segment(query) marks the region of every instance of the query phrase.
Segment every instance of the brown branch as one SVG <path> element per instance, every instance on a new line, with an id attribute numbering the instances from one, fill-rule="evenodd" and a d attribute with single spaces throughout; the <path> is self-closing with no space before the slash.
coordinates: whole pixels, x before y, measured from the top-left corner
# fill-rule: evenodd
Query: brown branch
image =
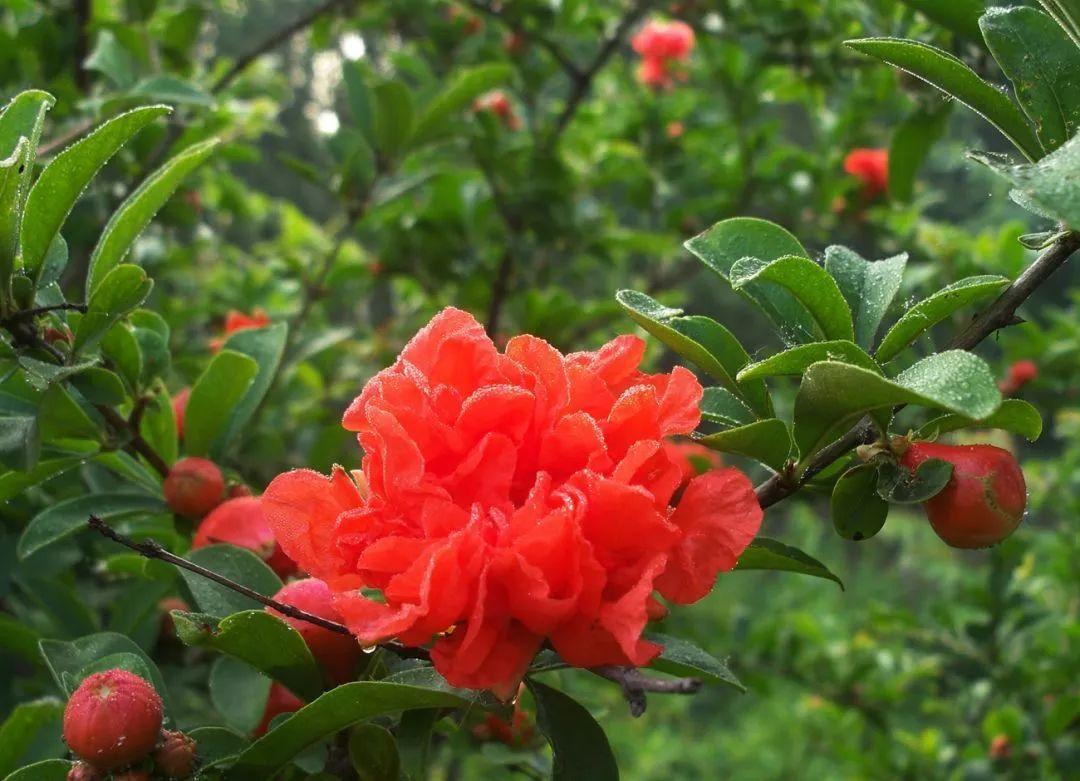
<path id="1" fill-rule="evenodd" d="M 108 405 L 95 405 L 96 408 L 113 430 L 118 433 L 126 433 L 129 437 L 128 446 L 139 455 L 143 456 L 163 478 L 168 476 L 170 470 L 169 466 L 162 456 L 143 438 L 139 430 Z"/>
<path id="2" fill-rule="evenodd" d="M 1080 248 L 1080 231 L 1065 234 L 1039 256 L 999 297 L 976 316 L 971 323 L 948 343 L 947 349 L 971 350 L 999 329 L 1016 323 L 1016 310 L 1056 271 Z M 818 452 L 810 461 L 801 474 L 777 473 L 755 488 L 761 507 L 766 508 L 779 502 L 798 491 L 808 481 L 841 457 L 858 446 L 873 441 L 877 429 L 869 418 L 863 418 L 845 434 Z"/>
<path id="3" fill-rule="evenodd" d="M 663 678 L 646 675 L 637 668 L 608 665 L 588 669 L 596 675 L 620 685 L 633 717 L 639 717 L 645 712 L 647 703 L 646 693 L 679 694 L 696 694 L 700 689 L 703 683 L 697 678 Z"/>

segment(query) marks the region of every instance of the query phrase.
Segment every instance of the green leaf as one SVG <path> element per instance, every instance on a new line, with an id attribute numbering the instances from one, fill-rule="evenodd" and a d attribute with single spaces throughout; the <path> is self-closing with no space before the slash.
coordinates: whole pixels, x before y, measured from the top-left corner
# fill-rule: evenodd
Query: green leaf
<path id="1" fill-rule="evenodd" d="M 173 105 L 189 105 L 207 108 L 214 106 L 215 100 L 212 95 L 189 82 L 174 76 L 166 75 L 158 75 L 142 79 L 127 91 L 127 97 L 153 101 Z"/>
<path id="2" fill-rule="evenodd" d="M 380 84 L 374 88 L 375 109 L 374 130 L 377 150 L 389 160 L 394 160 L 409 147 L 414 127 L 414 112 L 411 92 L 406 85 L 398 81 L 388 81 Z"/>
<path id="3" fill-rule="evenodd" d="M 499 85 L 509 81 L 513 74 L 513 69 L 510 65 L 501 63 L 491 63 L 458 70 L 452 82 L 429 103 L 418 117 L 412 141 L 413 146 L 420 146 L 438 138 L 446 128 L 449 119 L 471 105 L 475 98 Z"/>
<path id="4" fill-rule="evenodd" d="M 866 463 L 848 469 L 836 482 L 831 495 L 830 508 L 833 525 L 838 535 L 845 539 L 856 541 L 866 540 L 876 535 L 884 525 L 889 511 L 889 505 L 877 494 L 878 474 L 875 464 Z"/>
<path id="5" fill-rule="evenodd" d="M 783 421 L 773 418 L 699 437 L 697 441 L 713 450 L 747 456 L 763 463 L 776 471 L 781 471 L 791 452 L 791 436 L 787 426 Z"/>
<path id="6" fill-rule="evenodd" d="M 178 456 L 178 435 L 176 421 L 171 397 L 163 386 L 159 386 L 158 392 L 153 395 L 147 404 L 140 423 L 140 431 L 143 437 L 165 461 L 169 465 L 174 463 Z"/>
<path id="7" fill-rule="evenodd" d="M 971 157 L 985 164 L 998 174 L 1013 183 L 1017 189 L 1012 194 L 1013 200 L 1035 213 L 1064 221 L 1073 229 L 1080 229 L 1080 135 L 1078 135 L 1034 165 L 1007 165 L 990 156 L 970 153 Z"/>
<path id="8" fill-rule="evenodd" d="M 142 372 L 143 358 L 141 349 L 132 329 L 127 323 L 119 322 L 106 332 L 101 342 L 101 350 L 104 356 L 110 361 L 132 389 L 140 388 L 140 379 Z"/>
<path id="9" fill-rule="evenodd" d="M 851 312 L 835 280 L 821 266 L 807 258 L 793 255 L 771 260 L 745 258 L 736 262 L 730 271 L 730 280 L 734 289 L 746 292 L 752 297 L 757 297 L 747 286 L 753 283 L 770 283 L 784 288 L 809 311 L 821 332 L 828 339 L 838 339 L 855 340 Z M 785 323 L 777 322 L 777 326 L 782 329 L 786 327 Z"/>
<path id="10" fill-rule="evenodd" d="M 892 360 L 906 347 L 935 325 L 951 316 L 959 309 L 997 294 L 1009 285 L 1009 279 L 1000 276 L 982 275 L 965 278 L 947 286 L 906 310 L 901 318 L 886 333 L 874 355 L 878 362 L 883 364 Z"/>
<path id="11" fill-rule="evenodd" d="M 216 138 L 191 146 L 171 159 L 149 176 L 128 197 L 113 214 L 106 225 L 90 257 L 86 283 L 86 295 L 91 299 L 99 286 L 111 271 L 120 264 L 138 236 L 186 177 L 212 153 L 219 143 Z"/>
<path id="12" fill-rule="evenodd" d="M 1066 32 L 1076 45 L 1080 48 L 1080 0 L 1039 0 L 1044 8 Z"/>
<path id="13" fill-rule="evenodd" d="M 237 406 L 251 388 L 259 369 L 259 363 L 247 355 L 223 348 L 212 360 L 192 388 L 185 414 L 184 436 L 187 455 L 204 456 L 208 454 L 220 434 L 226 427 Z"/>
<path id="14" fill-rule="evenodd" d="M 105 520 L 113 520 L 133 515 L 161 513 L 168 510 L 162 498 L 142 493 L 92 493 L 51 504 L 30 520 L 19 539 L 17 546 L 18 558 L 24 559 L 41 549 L 66 538 L 87 526 L 88 517 L 93 514 Z"/>
<path id="15" fill-rule="evenodd" d="M 741 259 L 750 257 L 763 261 L 771 261 L 787 256 L 810 257 L 795 237 L 779 225 L 757 218 L 732 218 L 718 223 L 685 243 L 685 247 L 708 267 L 729 283 L 731 269 Z M 767 316 L 784 329 L 781 335 L 788 345 L 813 341 L 814 332 L 813 319 L 799 301 L 786 290 L 775 286 L 767 287 L 750 284 L 738 292 L 763 309 Z"/>
<path id="16" fill-rule="evenodd" d="M 68 471 L 84 463 L 92 457 L 96 451 L 92 451 L 82 455 L 58 457 L 40 461 L 31 471 L 12 471 L 0 475 L 0 502 L 6 501 L 22 493 L 29 488 Z M 1 432 L 4 419 L 0 418 L 0 430 Z"/>
<path id="17" fill-rule="evenodd" d="M 72 762 L 60 759 L 48 759 L 24 767 L 7 776 L 3 781 L 66 781 L 68 773 L 72 766 Z"/>
<path id="18" fill-rule="evenodd" d="M 853 342 L 845 340 L 834 340 L 803 345 L 785 350 L 759 362 L 747 365 L 738 375 L 739 379 L 772 377 L 773 376 L 801 376 L 809 366 L 817 362 L 829 360 L 852 364 L 882 374 L 877 362 Z"/>
<path id="19" fill-rule="evenodd" d="M 899 68 L 919 78 L 958 100 L 992 123 L 1029 159 L 1036 160 L 1042 155 L 1041 145 L 1022 113 L 1003 93 L 981 78 L 962 61 L 945 51 L 921 42 L 891 38 L 871 38 L 846 41 L 847 45 L 855 50 Z"/>
<path id="20" fill-rule="evenodd" d="M 86 187 L 97 172 L 132 136 L 151 122 L 170 111 L 167 106 L 147 106 L 129 111 L 106 122 L 89 135 L 62 151 L 48 164 L 32 187 L 28 196 L 20 232 L 20 247 L 23 266 L 31 279 L 37 281 L 48 249 L 66 219 L 79 195 Z"/>
<path id="21" fill-rule="evenodd" d="M 42 732 L 51 728 L 58 736 L 63 708 L 62 703 L 52 697 L 20 703 L 16 706 L 0 726 L 0 776 L 5 776 L 14 770 L 16 765 L 32 746 Z"/>
<path id="22" fill-rule="evenodd" d="M 806 372 L 796 398 L 794 416 L 794 439 L 804 461 L 835 436 L 839 436 L 839 429 L 852 424 L 869 411 L 909 404 L 945 410 L 983 419 L 994 413 L 1001 404 L 1001 397 L 992 373 L 984 361 L 968 352 L 953 350 L 933 355 L 917 363 L 891 380 L 859 367 L 830 361 L 814 364 Z"/>
<path id="23" fill-rule="evenodd" d="M 72 378 L 71 382 L 80 395 L 90 403 L 108 406 L 119 406 L 127 400 L 127 393 L 120 377 L 112 371 L 96 366 L 90 366 Z"/>
<path id="24" fill-rule="evenodd" d="M 281 580 L 259 557 L 249 550 L 226 544 L 219 544 L 195 549 L 188 554 L 189 560 L 207 569 L 268 597 L 273 596 L 282 586 Z M 190 571 L 181 569 L 181 574 L 201 611 L 219 618 L 243 611 L 261 610 L 263 606 L 254 600 Z"/>
<path id="25" fill-rule="evenodd" d="M 823 564 L 799 549 L 769 538 L 757 537 L 747 548 L 740 557 L 736 570 L 775 570 L 799 573 L 833 581 L 843 590 L 844 586 L 841 580 Z"/>
<path id="26" fill-rule="evenodd" d="M 353 729 L 348 742 L 348 756 L 359 781 L 397 781 L 401 763 L 396 742 L 392 734 L 386 728 L 373 724 L 362 724 Z"/>
<path id="27" fill-rule="evenodd" d="M 210 726 L 212 727 L 199 727 L 187 732 L 196 743 L 201 768 L 211 767 L 238 755 L 248 743 L 247 738 L 227 728 Z"/>
<path id="28" fill-rule="evenodd" d="M 107 657 L 123 654 L 139 657 L 151 675 L 150 681 L 163 700 L 167 712 L 170 712 L 168 691 L 157 667 L 147 654 L 130 638 L 114 632 L 103 632 L 85 636 L 72 641 L 42 639 L 39 643 L 40 652 L 58 687 L 68 696 L 78 687 L 84 676 L 83 671 L 97 661 Z"/>
<path id="29" fill-rule="evenodd" d="M 855 342 L 866 351 L 872 349 L 879 326 L 899 290 L 907 260 L 906 253 L 875 262 L 867 261 L 855 252 L 843 246 L 829 246 L 825 254 L 825 269 L 835 280 L 853 314 L 854 322 Z"/>
<path id="30" fill-rule="evenodd" d="M 296 630 L 279 618 L 263 610 L 250 610 L 232 614 L 219 621 L 212 616 L 172 611 L 178 637 L 187 645 L 211 648 L 248 664 L 271 678 L 280 682 L 299 697 L 306 700 L 315 699 L 323 690 L 323 676 L 304 640 Z"/>
<path id="31" fill-rule="evenodd" d="M 133 54 L 122 44 L 111 30 L 105 28 L 99 32 L 93 49 L 83 63 L 84 69 L 97 71 L 107 77 L 115 88 L 124 89 L 131 86 L 135 80 L 138 64 Z"/>
<path id="32" fill-rule="evenodd" d="M 346 684 L 328 692 L 292 715 L 249 746 L 239 757 L 235 765 L 225 773 L 225 781 L 263 781 L 274 776 L 277 771 L 306 748 L 328 736 L 359 722 L 381 715 L 419 708 L 446 707 L 461 707 L 467 705 L 466 701 L 451 694 L 391 683 L 366 681 Z"/>
<path id="33" fill-rule="evenodd" d="M 249 356 L 257 363 L 258 371 L 249 388 L 233 409 L 226 426 L 214 443 L 212 451 L 216 455 L 224 452 L 227 446 L 247 425 L 273 383 L 282 359 L 287 339 L 288 327 L 287 323 L 278 323 L 261 328 L 243 329 L 230 336 L 224 344 L 224 349 Z"/>
<path id="34" fill-rule="evenodd" d="M 1075 135 L 1080 125 L 1080 48 L 1051 17 L 1034 8 L 1018 6 L 1009 8 L 991 8 L 980 18 L 980 26 L 987 45 L 996 60 L 1012 83 L 1020 106 L 1034 124 L 1040 141 L 1047 151 L 1053 151 Z"/>
<path id="35" fill-rule="evenodd" d="M 119 320 L 139 306 L 148 296 L 153 284 L 142 268 L 131 264 L 123 264 L 113 268 L 104 278 L 89 299 L 86 313 L 79 322 L 75 335 L 73 350 L 77 352 L 95 345 Z"/>
<path id="36" fill-rule="evenodd" d="M 1006 399 L 995 413 L 981 420 L 976 420 L 956 414 L 949 414 L 932 419 L 917 430 L 918 438 L 932 438 L 964 428 L 1002 429 L 1020 435 L 1033 442 L 1041 436 L 1043 425 L 1041 415 L 1037 409 L 1027 402 L 1017 399 Z"/>
<path id="37" fill-rule="evenodd" d="M 619 773 L 615 758 L 603 730 L 586 708 L 562 692 L 532 679 L 526 679 L 526 683 L 537 704 L 537 722 L 552 748 L 553 754 L 552 781 L 617 781 Z"/>
<path id="38" fill-rule="evenodd" d="M 270 679 L 250 666 L 231 657 L 226 656 L 218 659 L 211 667 L 208 682 L 211 702 L 229 726 L 249 735 L 261 723 L 272 684 Z M 246 739 L 242 747 L 233 753 L 237 755 L 249 744 Z"/>
<path id="39" fill-rule="evenodd" d="M 756 417 L 751 409 L 742 401 L 724 388 L 716 387 L 709 387 L 704 390 L 700 406 L 703 419 L 717 424 L 727 428 L 745 425 L 755 422 Z"/>
<path id="40" fill-rule="evenodd" d="M 690 641 L 672 636 L 650 632 L 645 635 L 646 640 L 663 645 L 662 653 L 648 666 L 654 669 L 676 676 L 699 678 L 707 682 L 729 685 L 742 691 L 746 691 L 745 687 L 732 672 L 727 663 L 714 657 Z"/>
<path id="41" fill-rule="evenodd" d="M 980 40 L 980 33 L 978 21 L 985 7 L 985 0 L 902 0 L 905 4 L 921 12 L 931 20 L 947 28 L 976 42 Z"/>
<path id="42" fill-rule="evenodd" d="M 951 463 L 938 459 L 927 459 L 912 472 L 890 460 L 886 460 L 877 465 L 877 493 L 883 500 L 893 503 L 911 504 L 924 502 L 941 492 L 952 477 L 954 467 Z"/>
<path id="43" fill-rule="evenodd" d="M 25 472 L 36 468 L 41 449 L 41 434 L 36 414 L 18 414 L 0 417 L 0 463 L 14 470 Z"/>
<path id="44" fill-rule="evenodd" d="M 735 337 L 725 328 L 711 319 L 703 317 L 682 317 L 682 310 L 666 307 L 645 294 L 623 289 L 616 294 L 616 299 L 633 320 L 679 355 L 691 361 L 733 393 L 764 414 L 771 414 L 771 405 L 764 383 L 749 382 L 741 384 L 735 380 L 735 375 L 749 360 L 749 356 Z"/>

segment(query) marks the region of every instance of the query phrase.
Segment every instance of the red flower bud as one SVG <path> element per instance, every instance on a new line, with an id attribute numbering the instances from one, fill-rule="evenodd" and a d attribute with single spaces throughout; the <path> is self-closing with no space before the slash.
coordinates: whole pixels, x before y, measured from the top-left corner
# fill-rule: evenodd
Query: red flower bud
<path id="1" fill-rule="evenodd" d="M 992 740 L 989 749 L 989 756 L 993 759 L 998 760 L 1007 759 L 1011 754 L 1011 742 L 1008 736 L 1004 734 L 996 734 Z"/>
<path id="2" fill-rule="evenodd" d="M 191 389 L 187 387 L 179 391 L 172 399 L 173 412 L 176 425 L 177 434 L 180 440 L 183 440 L 186 409 L 190 395 Z"/>
<path id="3" fill-rule="evenodd" d="M 161 744 L 154 754 L 154 760 L 158 772 L 170 779 L 180 779 L 189 777 L 193 772 L 196 761 L 196 741 L 181 731 L 163 731 Z"/>
<path id="4" fill-rule="evenodd" d="M 297 566 L 279 547 L 263 513 L 260 499 L 256 497 L 240 497 L 227 500 L 214 509 L 200 524 L 196 532 L 192 547 L 197 548 L 220 543 L 232 544 L 252 551 L 266 562 L 282 579 L 297 572 Z"/>
<path id="5" fill-rule="evenodd" d="M 999 383 L 999 390 L 1006 395 L 1013 395 L 1023 387 L 1037 378 L 1038 370 L 1036 363 L 1030 360 L 1022 360 L 1014 363 L 1010 366 L 1007 377 Z"/>
<path id="6" fill-rule="evenodd" d="M 305 703 L 280 684 L 275 681 L 271 686 L 268 698 L 262 719 L 252 734 L 256 737 L 260 737 L 268 732 L 272 719 L 281 714 L 294 712 L 303 707 Z"/>
<path id="7" fill-rule="evenodd" d="M 685 127 L 683 123 L 679 121 L 672 121 L 667 124 L 665 131 L 668 138 L 673 140 L 681 137 L 685 131 Z"/>
<path id="8" fill-rule="evenodd" d="M 227 314 L 222 335 L 211 340 L 210 347 L 212 352 L 218 352 L 228 337 L 237 331 L 263 327 L 271 323 L 269 315 L 262 308 L 256 308 L 249 314 L 244 313 L 233 309 Z"/>
<path id="9" fill-rule="evenodd" d="M 113 781 L 151 781 L 151 776 L 149 772 L 145 770 L 137 769 L 132 768 L 119 773 L 114 773 L 111 777 Z"/>
<path id="10" fill-rule="evenodd" d="M 77 761 L 70 768 L 66 777 L 67 781 L 99 781 L 103 778 L 93 766 L 81 761 Z"/>
<path id="11" fill-rule="evenodd" d="M 167 503 L 176 513 L 193 520 L 200 519 L 221 503 L 225 488 L 224 479 L 220 470 L 212 461 L 197 457 L 188 457 L 178 461 L 174 464 L 164 482 L 163 490 Z"/>
<path id="12" fill-rule="evenodd" d="M 1026 487 L 1023 474 L 1014 456 L 1006 450 L 988 445 L 955 446 L 928 442 L 916 442 L 909 446 L 901 460 L 904 466 L 913 470 L 926 459 L 941 459 L 954 465 L 953 474 L 943 490 L 922 505 L 935 532 L 950 546 L 961 548 L 982 548 L 998 543 L 1010 535 L 1022 520 L 1026 505 Z"/>
<path id="13" fill-rule="evenodd" d="M 844 170 L 861 181 L 864 201 L 868 201 L 884 193 L 888 187 L 889 158 L 887 149 L 862 149 L 853 149 L 844 160 Z"/>
<path id="14" fill-rule="evenodd" d="M 338 684 L 354 679 L 357 664 L 362 652 L 360 645 L 351 635 L 340 634 L 306 621 L 286 616 L 271 608 L 267 608 L 269 612 L 278 616 L 291 625 L 305 640 L 315 659 L 333 681 Z M 342 616 L 334 605 L 332 592 L 323 581 L 311 578 L 288 583 L 273 596 L 275 600 L 328 620 L 342 623 Z"/>
<path id="15" fill-rule="evenodd" d="M 89 675 L 69 698 L 63 717 L 63 736 L 72 752 L 98 769 L 107 770 L 137 762 L 153 751 L 160 732 L 163 716 L 161 699 L 151 684 L 135 674 L 121 669 L 113 669 Z"/>

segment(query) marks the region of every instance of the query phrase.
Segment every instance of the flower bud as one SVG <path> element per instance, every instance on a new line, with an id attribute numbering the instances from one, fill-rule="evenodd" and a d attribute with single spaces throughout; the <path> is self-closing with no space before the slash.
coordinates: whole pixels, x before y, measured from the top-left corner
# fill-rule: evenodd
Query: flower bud
<path id="1" fill-rule="evenodd" d="M 174 464 L 165 480 L 163 488 L 167 503 L 176 513 L 193 520 L 200 519 L 221 503 L 225 489 L 224 477 L 217 465 L 207 459 L 196 457 L 187 457 Z"/>
<path id="2" fill-rule="evenodd" d="M 63 736 L 72 752 L 99 770 L 107 770 L 138 762 L 153 750 L 160 733 L 163 715 L 161 698 L 150 683 L 133 673 L 120 669 L 112 669 L 88 676 L 70 697 L 63 715 Z"/>
<path id="3" fill-rule="evenodd" d="M 194 739 L 180 731 L 163 731 L 161 744 L 154 754 L 154 761 L 159 773 L 170 779 L 183 779 L 192 775 L 196 761 L 196 743 Z"/>

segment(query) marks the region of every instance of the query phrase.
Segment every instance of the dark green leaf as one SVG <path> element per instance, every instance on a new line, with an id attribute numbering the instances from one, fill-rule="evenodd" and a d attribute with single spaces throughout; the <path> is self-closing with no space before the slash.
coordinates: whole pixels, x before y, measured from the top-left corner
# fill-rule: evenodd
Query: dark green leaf
<path id="1" fill-rule="evenodd" d="M 995 413 L 981 420 L 977 420 L 954 414 L 945 415 L 932 419 L 918 429 L 919 438 L 931 438 L 964 428 L 1002 429 L 1020 435 L 1033 442 L 1037 440 L 1041 434 L 1043 425 L 1041 415 L 1037 409 L 1027 402 L 1017 399 L 1006 399 Z"/>
<path id="2" fill-rule="evenodd" d="M 281 580 L 261 559 L 249 550 L 230 545 L 209 545 L 192 551 L 188 556 L 191 561 L 234 582 L 241 584 L 265 596 L 273 596 L 282 586 Z M 187 570 L 180 571 L 200 611 L 220 618 L 243 611 L 261 610 L 263 606 L 254 600 Z"/>
<path id="3" fill-rule="evenodd" d="M 747 365 L 738 375 L 740 380 L 751 378 L 761 378 L 775 376 L 801 376 L 810 365 L 827 360 L 849 363 L 882 374 L 881 370 L 877 363 L 859 347 L 851 341 L 840 340 L 820 342 L 794 347 L 774 355 L 762 361 Z"/>
<path id="4" fill-rule="evenodd" d="M 41 438 L 37 415 L 18 414 L 0 417 L 0 463 L 18 471 L 30 471 L 36 467 L 41 449 Z"/>
<path id="5" fill-rule="evenodd" d="M 142 268 L 131 264 L 123 264 L 115 267 L 106 275 L 88 300 L 87 311 L 80 321 L 76 330 L 73 350 L 79 351 L 95 345 L 123 317 L 138 307 L 148 296 L 153 284 Z"/>
<path id="6" fill-rule="evenodd" d="M 89 515 L 94 514 L 106 521 L 137 514 L 150 514 L 163 512 L 168 509 L 160 497 L 142 493 L 99 493 L 79 496 L 53 504 L 40 512 L 29 522 L 21 535 L 17 546 L 18 556 L 22 559 L 49 545 L 66 538 L 80 530 L 86 528 Z"/>
<path id="7" fill-rule="evenodd" d="M 1039 0 L 1043 7 L 1066 32 L 1075 44 L 1080 48 L 1080 0 Z"/>
<path id="8" fill-rule="evenodd" d="M 374 724 L 363 724 L 355 727 L 349 737 L 348 748 L 349 759 L 360 781 L 397 781 L 400 767 L 400 761 L 396 742 L 390 732 L 384 728 Z"/>
<path id="9" fill-rule="evenodd" d="M 102 632 L 85 636 L 69 642 L 56 640 L 41 640 L 39 644 L 41 654 L 55 681 L 62 691 L 69 696 L 82 681 L 82 672 L 96 661 L 117 654 L 128 654 L 141 658 L 151 676 L 151 682 L 163 700 L 166 711 L 170 711 L 168 691 L 156 665 L 136 643 L 126 636 L 111 632 Z"/>
<path id="10" fill-rule="evenodd" d="M 89 403 L 110 406 L 118 406 L 124 403 L 128 397 L 122 381 L 119 376 L 113 372 L 103 368 L 92 366 L 81 372 L 72 379 L 72 384 Z"/>
<path id="11" fill-rule="evenodd" d="M 20 703 L 10 713 L 0 726 L 0 776 L 5 776 L 15 770 L 17 764 L 30 748 L 44 730 L 51 729 L 59 734 L 59 726 L 63 708 L 62 703 L 55 699 L 47 698 Z"/>
<path id="12" fill-rule="evenodd" d="M 553 750 L 552 781 L 617 781 L 619 773 L 615 758 L 602 728 L 584 707 L 562 692 L 532 679 L 527 679 L 526 683 L 536 702 L 537 708 L 537 723 Z"/>
<path id="13" fill-rule="evenodd" d="M 231 657 L 221 657 L 211 667 L 209 678 L 210 699 L 216 710 L 221 714 L 228 725 L 246 734 L 250 734 L 262 720 L 272 683 L 270 679 L 250 666 Z M 239 754 L 249 743 L 245 740 L 243 746 L 233 753 Z"/>
<path id="14" fill-rule="evenodd" d="M 500 63 L 491 63 L 458 70 L 452 82 L 429 103 L 417 118 L 416 127 L 412 140 L 413 146 L 420 146 L 438 138 L 445 129 L 449 119 L 471 105 L 475 98 L 501 84 L 509 80 L 513 73 L 512 66 Z"/>
<path id="15" fill-rule="evenodd" d="M 263 328 L 243 329 L 230 336 L 224 344 L 224 349 L 249 356 L 257 363 L 258 371 L 249 388 L 233 409 L 226 426 L 214 443 L 213 454 L 221 454 L 230 442 L 245 428 L 272 385 L 284 353 L 288 331 L 287 323 L 278 323 Z"/>
<path id="16" fill-rule="evenodd" d="M 823 564 L 799 549 L 768 538 L 757 537 L 742 554 L 736 567 L 736 571 L 747 570 L 773 570 L 794 572 L 833 581 L 843 589 L 843 582 Z"/>
<path id="17" fill-rule="evenodd" d="M 734 453 L 750 457 L 767 465 L 775 471 L 781 471 L 791 452 L 791 436 L 787 425 L 779 419 L 773 418 L 699 437 L 697 441 L 710 448 L 722 452 Z"/>
<path id="18" fill-rule="evenodd" d="M 47 759 L 19 769 L 8 776 L 3 781 L 66 781 L 68 773 L 72 766 L 70 761 L 59 759 Z"/>
<path id="19" fill-rule="evenodd" d="M 745 692 L 745 687 L 732 672 L 725 661 L 717 659 L 690 641 L 672 636 L 651 632 L 645 634 L 645 639 L 663 645 L 663 651 L 649 666 L 654 669 L 677 676 L 695 677 L 711 683 L 725 684 Z"/>
<path id="20" fill-rule="evenodd" d="M 185 414 L 184 436 L 187 455 L 205 456 L 227 425 L 237 406 L 251 388 L 259 369 L 259 363 L 249 356 L 230 350 L 222 350 L 213 359 L 192 388 Z"/>
<path id="21" fill-rule="evenodd" d="M 704 388 L 700 406 L 703 419 L 720 425 L 727 428 L 746 425 L 754 422 L 756 418 L 752 410 L 742 401 L 724 388 L 716 387 Z"/>
<path id="22" fill-rule="evenodd" d="M 876 535 L 884 525 L 889 511 L 889 505 L 877 494 L 878 474 L 875 464 L 866 463 L 853 467 L 845 472 L 834 485 L 831 497 L 830 508 L 834 527 L 838 535 L 845 539 L 856 541 L 866 540 Z"/>
<path id="23" fill-rule="evenodd" d="M 200 768 L 208 768 L 238 755 L 248 743 L 247 739 L 242 735 L 229 729 L 221 727 L 200 727 L 187 731 L 191 738 L 196 742 Z"/>
<path id="24" fill-rule="evenodd" d="M 414 127 L 414 113 L 411 93 L 406 85 L 398 81 L 390 81 L 377 85 L 374 90 L 375 107 L 374 128 L 377 150 L 388 159 L 393 160 L 409 147 Z"/>
<path id="25" fill-rule="evenodd" d="M 850 249 L 840 246 L 830 246 L 825 253 L 825 269 L 836 281 L 853 314 L 856 343 L 866 351 L 872 348 L 879 326 L 899 290 L 907 260 L 906 253 L 875 262 L 869 262 Z"/>
<path id="26" fill-rule="evenodd" d="M 877 467 L 878 474 L 876 489 L 881 498 L 890 503 L 921 503 L 940 493 L 952 477 L 953 467 L 951 463 L 938 459 L 929 459 L 921 463 L 913 473 L 890 460 L 882 461 Z"/>

